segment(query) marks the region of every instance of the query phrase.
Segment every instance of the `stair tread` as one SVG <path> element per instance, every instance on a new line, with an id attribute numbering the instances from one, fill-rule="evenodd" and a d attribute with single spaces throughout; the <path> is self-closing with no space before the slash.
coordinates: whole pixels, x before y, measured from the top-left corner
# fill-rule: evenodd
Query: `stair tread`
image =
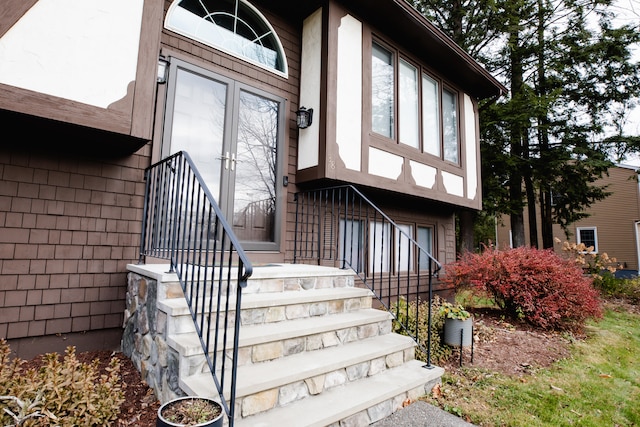
<path id="1" fill-rule="evenodd" d="M 241 347 L 297 337 L 311 335 L 329 331 L 383 321 L 391 319 L 391 315 L 386 311 L 375 309 L 363 309 L 361 310 L 324 316 L 317 316 L 290 320 L 279 322 L 242 326 L 238 345 Z M 199 339 L 195 333 L 170 334 L 167 340 L 168 344 L 185 355 L 195 354 L 202 352 Z"/>
<path id="2" fill-rule="evenodd" d="M 411 348 L 416 345 L 411 338 L 397 334 L 386 334 L 348 343 L 344 345 L 325 348 L 317 351 L 299 353 L 283 358 L 266 362 L 251 364 L 238 367 L 236 396 L 241 397 L 331 372 Z M 195 394 L 204 395 L 211 389 L 213 381 L 210 373 L 206 372 L 186 378 L 182 383 Z"/>
<path id="3" fill-rule="evenodd" d="M 407 391 L 428 383 L 442 376 L 443 369 L 439 367 L 428 369 L 424 368 L 424 362 L 413 360 L 393 369 L 389 369 L 376 375 L 333 388 L 316 396 L 312 396 L 283 407 L 275 408 L 267 412 L 244 418 L 237 417 L 234 424 L 237 427 L 261 427 L 281 425 L 290 425 L 310 427 L 325 427 Z"/>
<path id="4" fill-rule="evenodd" d="M 243 294 L 242 299 L 242 309 L 250 309 L 308 303 L 333 300 L 373 296 L 373 294 L 369 289 L 356 287 L 346 287 L 344 288 L 331 288 L 281 292 L 263 293 L 252 293 Z M 172 298 L 174 299 L 163 300 L 158 302 L 158 307 L 172 316 L 189 315 L 189 310 L 185 298 Z M 230 306 L 235 307 L 235 296 L 230 301 Z"/>

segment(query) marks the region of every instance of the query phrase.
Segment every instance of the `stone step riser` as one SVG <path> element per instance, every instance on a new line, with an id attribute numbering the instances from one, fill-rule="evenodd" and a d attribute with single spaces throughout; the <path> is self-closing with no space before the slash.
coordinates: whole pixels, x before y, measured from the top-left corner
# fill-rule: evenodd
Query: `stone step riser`
<path id="1" fill-rule="evenodd" d="M 394 353 L 318 375 L 299 381 L 237 398 L 242 417 L 247 417 L 288 405 L 303 399 L 319 395 L 336 387 L 345 386 L 352 382 L 378 374 L 384 371 L 401 365 L 409 360 L 413 360 L 413 351 L 408 350 Z M 241 369 L 238 375 L 242 375 Z"/>
<path id="2" fill-rule="evenodd" d="M 390 333 L 392 329 L 392 320 L 384 321 L 366 324 L 309 335 L 245 346 L 241 342 L 238 352 L 238 367 L 259 363 L 263 363 L 307 352 L 312 352 L 332 347 L 348 344 L 352 342 Z M 208 366 L 204 355 L 200 352 L 194 351 L 193 354 L 179 354 L 179 368 L 180 375 L 188 376 L 208 371 Z M 217 360 L 222 360 L 220 350 Z"/>
<path id="3" fill-rule="evenodd" d="M 336 276 L 320 276 L 298 277 L 266 278 L 250 278 L 247 283 L 247 287 L 243 289 L 243 294 L 270 293 L 292 291 L 301 291 L 313 289 L 325 289 L 349 287 L 354 287 L 354 277 L 350 275 L 340 275 Z M 177 298 L 183 298 L 182 287 L 178 281 L 159 282 L 158 296 L 159 300 Z M 231 293 L 235 294 L 237 287 L 237 280 L 231 280 L 229 287 L 223 286 L 223 295 Z M 208 287 L 211 287 L 211 281 L 200 282 Z"/>
<path id="4" fill-rule="evenodd" d="M 241 320 L 243 327 L 261 324 L 278 322 L 297 319 L 329 315 L 360 310 L 372 307 L 372 298 L 368 296 L 338 300 L 335 299 L 298 304 L 275 305 L 246 308 L 241 309 Z M 193 329 L 193 321 L 190 313 L 186 307 L 178 314 L 172 314 L 167 317 L 167 332 L 171 334 L 190 333 Z M 235 310 L 229 312 L 228 322 L 232 324 L 235 320 Z M 202 310 L 202 304 L 198 303 L 198 310 Z M 204 311 L 208 310 L 208 304 L 204 305 Z M 218 321 L 223 322 L 223 314 Z"/>

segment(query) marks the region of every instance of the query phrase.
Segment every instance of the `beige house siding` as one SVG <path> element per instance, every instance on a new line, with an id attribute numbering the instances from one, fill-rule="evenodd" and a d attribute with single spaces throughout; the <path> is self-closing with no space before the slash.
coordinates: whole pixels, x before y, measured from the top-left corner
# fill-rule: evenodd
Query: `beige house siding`
<path id="1" fill-rule="evenodd" d="M 596 185 L 607 185 L 607 191 L 612 193 L 609 197 L 592 205 L 588 211 L 590 216 L 569 226 L 570 235 L 567 237 L 558 224 L 554 224 L 554 236 L 563 241 L 577 242 L 577 229 L 584 227 L 595 227 L 597 231 L 598 253 L 606 253 L 611 257 L 615 257 L 622 268 L 638 270 L 638 245 L 636 231 L 636 222 L 640 220 L 640 191 L 634 167 L 624 166 L 617 166 L 609 169 L 609 175 L 598 181 Z M 510 237 L 510 222 L 508 216 L 502 216 L 501 220 L 497 225 L 497 241 L 500 248 L 509 247 Z M 527 226 L 528 210 L 525 210 L 525 240 L 530 242 Z M 562 250 L 561 244 L 556 244 L 554 248 L 557 252 Z"/>

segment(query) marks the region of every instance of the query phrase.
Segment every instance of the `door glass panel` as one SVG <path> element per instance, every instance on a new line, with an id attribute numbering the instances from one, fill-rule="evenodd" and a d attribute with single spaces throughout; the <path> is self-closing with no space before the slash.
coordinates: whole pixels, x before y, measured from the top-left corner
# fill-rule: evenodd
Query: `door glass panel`
<path id="1" fill-rule="evenodd" d="M 235 163 L 235 178 L 233 222 L 234 231 L 240 240 L 258 242 L 274 242 L 275 235 L 277 159 L 276 154 L 278 130 L 279 102 L 241 90 L 239 98 L 236 160 L 232 162 L 232 169 Z"/>
<path id="2" fill-rule="evenodd" d="M 176 83 L 176 88 L 171 135 L 171 153 L 186 151 L 192 158 L 216 201 L 220 199 L 221 162 L 223 145 L 226 96 L 227 89 L 226 85 L 179 68 Z"/>

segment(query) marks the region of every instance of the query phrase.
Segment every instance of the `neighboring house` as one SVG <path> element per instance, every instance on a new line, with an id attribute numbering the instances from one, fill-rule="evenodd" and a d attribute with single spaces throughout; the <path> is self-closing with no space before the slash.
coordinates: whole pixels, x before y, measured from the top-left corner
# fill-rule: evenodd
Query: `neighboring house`
<path id="1" fill-rule="evenodd" d="M 343 183 L 355 184 L 408 233 L 425 244 L 442 264 L 456 259 L 454 213 L 459 209 L 481 209 L 478 99 L 500 96 L 506 89 L 440 31 L 402 0 L 365 1 L 119 0 L 104 2 L 81 0 L 5 0 L 0 18 L 0 120 L 4 126 L 0 152 L 0 333 L 22 357 L 75 345 L 80 349 L 118 347 L 122 334 L 127 264 L 138 262 L 145 187 L 144 168 L 174 152 L 189 151 L 254 262 L 291 262 L 296 190 Z M 311 126 L 298 129 L 295 113 L 302 107 L 314 110 Z"/>
<path id="2" fill-rule="evenodd" d="M 570 235 L 567 237 L 559 225 L 554 224 L 553 228 L 554 236 L 562 241 L 583 243 L 588 247 L 592 246 L 596 254 L 606 253 L 610 257 L 615 257 L 620 269 L 637 271 L 640 264 L 640 189 L 636 173 L 637 167 L 622 165 L 617 165 L 608 169 L 608 175 L 595 182 L 595 185 L 604 186 L 611 195 L 604 199 L 593 204 L 587 211 L 590 216 L 569 225 Z M 509 217 L 504 215 L 497 227 L 497 247 L 502 248 L 511 246 L 511 233 Z M 562 243 L 556 243 L 553 248 L 558 252 L 562 252 Z M 530 242 L 528 230 L 525 226 L 525 241 Z M 525 208 L 525 225 L 529 214 Z M 537 241 L 542 241 L 541 235 Z"/>

